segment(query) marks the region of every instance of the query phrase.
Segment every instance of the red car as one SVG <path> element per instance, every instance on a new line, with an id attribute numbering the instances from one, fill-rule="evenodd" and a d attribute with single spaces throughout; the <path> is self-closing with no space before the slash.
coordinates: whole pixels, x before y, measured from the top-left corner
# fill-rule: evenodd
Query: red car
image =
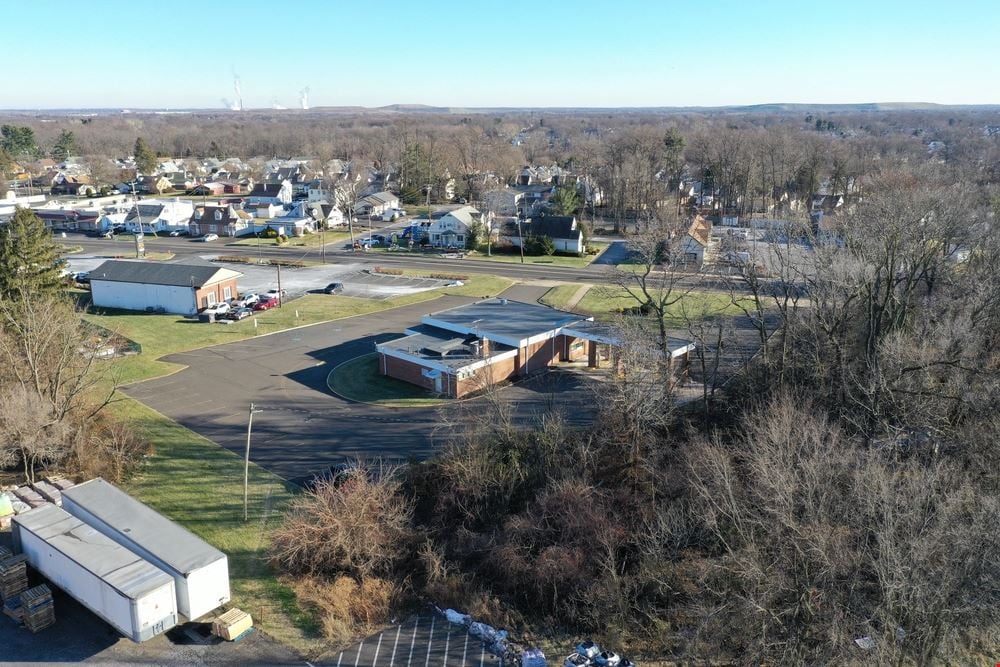
<path id="1" fill-rule="evenodd" d="M 253 307 L 253 311 L 263 311 L 268 310 L 277 306 L 279 301 L 276 299 L 267 299 L 257 302 Z"/>

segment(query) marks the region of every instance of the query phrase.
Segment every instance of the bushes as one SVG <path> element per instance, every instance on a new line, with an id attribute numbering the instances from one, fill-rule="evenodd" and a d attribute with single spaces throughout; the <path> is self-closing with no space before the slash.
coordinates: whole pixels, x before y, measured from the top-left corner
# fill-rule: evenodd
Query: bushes
<path id="1" fill-rule="evenodd" d="M 524 242 L 524 246 L 526 254 L 537 256 L 552 256 L 555 252 L 555 244 L 551 237 L 547 236 L 528 236 Z"/>
<path id="2" fill-rule="evenodd" d="M 430 278 L 443 280 L 456 281 L 466 281 L 470 278 L 468 276 L 463 274 L 441 273 L 432 273 L 427 275 Z"/>
<path id="3" fill-rule="evenodd" d="M 414 534 L 411 523 L 412 509 L 409 501 L 402 496 L 394 469 L 379 471 L 360 466 L 352 468 L 335 480 L 320 480 L 313 489 L 296 499 L 286 514 L 284 523 L 274 532 L 272 543 L 272 559 L 287 573 L 323 576 L 349 575 L 359 579 L 391 573 L 395 565 L 411 555 L 414 543 Z"/>
<path id="4" fill-rule="evenodd" d="M 402 269 L 390 268 L 380 266 L 376 266 L 371 269 L 371 273 L 375 273 L 385 275 L 401 276 L 404 273 Z"/>
<path id="5" fill-rule="evenodd" d="M 389 580 L 373 577 L 367 577 L 357 580 L 351 577 L 341 576 L 330 579 L 308 576 L 287 580 L 299 602 L 318 617 L 320 629 L 324 637 L 337 644 L 347 644 L 359 636 L 371 634 L 387 623 L 400 598 L 400 588 Z"/>

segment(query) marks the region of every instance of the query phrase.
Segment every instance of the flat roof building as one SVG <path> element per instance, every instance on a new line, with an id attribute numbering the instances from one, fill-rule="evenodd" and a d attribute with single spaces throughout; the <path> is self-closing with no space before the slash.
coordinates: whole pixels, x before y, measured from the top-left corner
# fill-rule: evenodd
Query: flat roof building
<path id="1" fill-rule="evenodd" d="M 479 391 L 490 385 L 544 370 L 555 363 L 586 360 L 593 366 L 597 365 L 597 343 L 614 343 L 605 329 L 600 340 L 583 331 L 570 333 L 570 327 L 593 324 L 593 318 L 540 305 L 499 298 L 494 298 L 428 314 L 402 338 L 377 345 L 380 373 L 426 388 L 435 393 L 457 398 Z"/>

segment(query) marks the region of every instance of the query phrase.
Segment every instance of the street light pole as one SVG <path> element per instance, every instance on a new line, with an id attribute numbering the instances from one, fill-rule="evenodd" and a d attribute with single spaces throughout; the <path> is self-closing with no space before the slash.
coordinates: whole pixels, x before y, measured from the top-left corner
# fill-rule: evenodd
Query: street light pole
<path id="1" fill-rule="evenodd" d="M 252 427 L 254 414 L 263 410 L 256 410 L 253 403 L 250 403 L 245 456 L 244 483 L 244 522 L 248 521 L 248 476 L 250 456 L 250 451 Z"/>

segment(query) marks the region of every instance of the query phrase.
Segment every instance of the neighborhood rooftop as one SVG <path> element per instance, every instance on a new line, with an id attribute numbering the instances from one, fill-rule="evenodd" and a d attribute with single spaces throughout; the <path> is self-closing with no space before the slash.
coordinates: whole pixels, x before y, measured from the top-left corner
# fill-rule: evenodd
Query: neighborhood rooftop
<path id="1" fill-rule="evenodd" d="M 240 276 L 239 272 L 206 262 L 191 262 L 157 263 L 132 260 L 108 260 L 91 272 L 91 280 L 96 281 L 104 281 L 199 287 L 226 278 Z"/>
<path id="2" fill-rule="evenodd" d="M 429 361 L 435 362 L 435 366 L 443 366 L 457 370 L 477 361 L 483 357 L 469 347 L 478 338 L 473 334 L 458 334 L 427 325 L 417 325 L 407 330 L 409 335 L 381 344 L 379 349 L 393 349 Z M 494 344 L 486 357 L 514 350 L 510 345 Z"/>

